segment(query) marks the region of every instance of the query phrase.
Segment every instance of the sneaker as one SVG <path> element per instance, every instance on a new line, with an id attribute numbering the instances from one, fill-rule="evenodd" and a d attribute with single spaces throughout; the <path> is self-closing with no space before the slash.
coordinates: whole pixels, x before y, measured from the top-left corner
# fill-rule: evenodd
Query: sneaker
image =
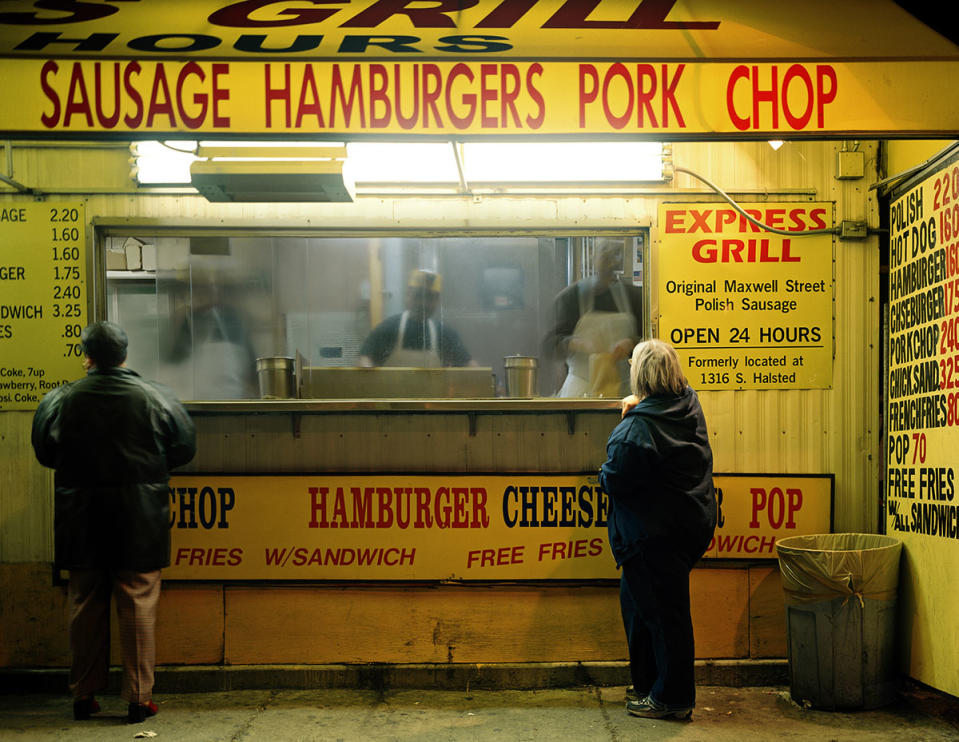
<path id="1" fill-rule="evenodd" d="M 634 716 L 646 718 L 663 718 L 686 719 L 690 717 L 692 713 L 693 707 L 672 707 L 656 702 L 648 696 L 646 698 L 636 701 L 631 700 L 627 702 L 626 709 L 629 714 Z"/>
<path id="2" fill-rule="evenodd" d="M 630 685 L 626 687 L 625 694 L 626 701 L 639 701 L 643 699 L 640 696 L 636 691 L 634 685 Z"/>
<path id="3" fill-rule="evenodd" d="M 154 716 L 158 711 L 158 707 L 151 700 L 143 704 L 130 703 L 128 707 L 128 715 L 127 719 L 128 723 L 142 723 L 146 718 Z"/>
<path id="4" fill-rule="evenodd" d="M 100 706 L 93 696 L 85 698 L 79 698 L 74 700 L 73 709 L 74 720 L 89 720 L 91 715 L 100 711 Z"/>

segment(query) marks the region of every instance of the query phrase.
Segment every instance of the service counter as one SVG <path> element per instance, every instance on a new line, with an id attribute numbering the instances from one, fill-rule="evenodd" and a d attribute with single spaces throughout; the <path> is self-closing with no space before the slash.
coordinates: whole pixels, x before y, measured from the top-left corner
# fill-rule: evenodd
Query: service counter
<path id="1" fill-rule="evenodd" d="M 615 425 L 620 408 L 620 400 L 536 398 L 476 398 L 462 399 L 383 398 L 376 399 L 275 399 L 232 401 L 195 401 L 184 403 L 192 417 L 198 421 L 204 418 L 247 418 L 284 416 L 292 420 L 292 432 L 298 436 L 303 417 L 383 416 L 414 419 L 439 416 L 459 418 L 466 422 L 470 436 L 476 436 L 478 420 L 487 418 L 491 428 L 501 426 L 492 424 L 492 418 L 512 417 L 550 421 L 543 427 L 553 429 L 557 418 L 564 420 L 569 435 L 575 435 L 578 420 L 596 415 L 610 421 L 609 433 Z M 598 422 L 590 418 L 589 423 Z"/>
<path id="2" fill-rule="evenodd" d="M 186 403 L 198 429 L 198 458 L 173 478 L 200 487 L 205 476 L 233 487 L 233 481 L 264 480 L 252 493 L 261 503 L 251 547 L 232 552 L 228 532 L 210 535 L 210 543 L 222 548 L 177 551 L 223 515 L 203 514 L 199 490 L 186 523 L 174 495 L 174 562 L 165 573 L 160 625 L 164 614 L 198 630 L 198 641 L 188 646 L 172 634 L 161 646 L 161 662 L 200 663 L 221 659 L 228 664 L 374 662 L 397 663 L 600 662 L 626 660 L 615 571 L 609 556 L 604 522 L 592 522 L 581 554 L 588 556 L 602 544 L 603 578 L 571 579 L 565 569 L 579 554 L 563 529 L 521 528 L 522 495 L 511 501 L 515 528 L 504 529 L 503 481 L 525 482 L 594 477 L 605 456 L 606 438 L 619 419 L 619 400 L 538 398 L 536 399 L 402 399 L 278 400 Z M 767 658 L 785 656 L 783 613 L 778 570 L 768 561 L 705 563 L 693 571 L 690 587 L 699 658 Z M 448 486 L 447 517 L 457 519 L 452 488 L 465 482 L 471 497 L 477 480 L 489 490 L 485 511 L 493 522 L 489 531 L 477 534 L 473 499 L 465 507 L 461 531 L 452 524 L 415 531 L 413 513 L 406 528 L 378 529 L 375 493 L 365 514 L 357 514 L 350 486 L 390 479 L 438 493 Z M 221 577 L 231 564 L 262 559 L 265 551 L 273 561 L 275 578 L 232 579 Z M 343 562 L 380 547 L 370 579 L 357 578 L 357 569 L 342 571 Z M 220 564 L 212 579 L 178 579 L 193 559 L 196 573 Z M 346 512 L 337 515 L 336 481 L 343 482 Z M 430 540 L 444 544 L 439 556 L 427 554 Z M 544 559 L 552 563 L 559 578 L 544 577 Z M 328 484 L 328 501 L 319 509 L 317 492 Z M 231 495 L 229 519 L 240 496 Z M 275 526 L 288 511 L 288 527 Z M 382 577 L 393 568 L 398 578 Z"/>

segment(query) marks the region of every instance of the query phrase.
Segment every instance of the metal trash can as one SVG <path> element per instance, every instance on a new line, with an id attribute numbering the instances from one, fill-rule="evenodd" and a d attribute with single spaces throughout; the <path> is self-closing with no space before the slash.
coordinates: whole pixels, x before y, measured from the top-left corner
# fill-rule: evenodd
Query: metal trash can
<path id="1" fill-rule="evenodd" d="M 799 536 L 779 540 L 777 548 L 786 604 L 787 638 L 791 696 L 799 704 L 825 710 L 874 708 L 893 702 L 899 689 L 899 676 L 896 666 L 896 610 L 901 542 L 889 536 L 849 533 Z"/>
<path id="2" fill-rule="evenodd" d="M 294 357 L 264 357 L 256 359 L 256 367 L 259 385 L 261 399 L 287 399 L 296 397 L 295 372 Z"/>
<path id="3" fill-rule="evenodd" d="M 506 375 L 506 391 L 508 397 L 531 397 L 536 396 L 538 364 L 537 358 L 528 356 L 514 355 L 504 357 L 504 364 Z"/>

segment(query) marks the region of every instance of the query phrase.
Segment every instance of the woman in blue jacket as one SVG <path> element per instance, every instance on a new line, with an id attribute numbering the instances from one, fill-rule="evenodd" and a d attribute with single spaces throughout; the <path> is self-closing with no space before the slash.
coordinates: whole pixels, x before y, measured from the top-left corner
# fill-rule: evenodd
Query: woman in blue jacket
<path id="1" fill-rule="evenodd" d="M 688 386 L 675 350 L 663 341 L 652 340 L 638 344 L 632 354 L 630 374 L 632 395 L 623 400 L 623 418 L 611 434 L 607 444 L 607 460 L 600 470 L 600 483 L 611 499 L 608 526 L 611 551 L 622 570 L 620 598 L 629 651 L 632 688 L 627 689 L 627 710 L 631 715 L 655 718 L 688 718 L 695 704 L 694 642 L 689 600 L 689 572 L 710 544 L 718 512 L 712 484 L 712 459 L 705 419 L 696 393 Z"/>

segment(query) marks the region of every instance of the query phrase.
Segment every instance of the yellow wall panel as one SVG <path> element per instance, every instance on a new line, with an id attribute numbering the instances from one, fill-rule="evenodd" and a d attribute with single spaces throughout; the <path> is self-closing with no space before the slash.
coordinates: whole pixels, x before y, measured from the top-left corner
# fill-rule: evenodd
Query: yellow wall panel
<path id="1" fill-rule="evenodd" d="M 224 612 L 224 588 L 219 585 L 188 585 L 164 584 L 162 590 L 157 612 L 157 664 L 220 664 L 223 660 Z"/>
<path id="2" fill-rule="evenodd" d="M 778 566 L 765 567 L 755 566 L 748 569 L 749 587 L 749 657 L 754 658 L 780 658 L 787 656 L 786 625 L 784 595 Z"/>
<path id="3" fill-rule="evenodd" d="M 65 587 L 54 587 L 51 563 L 2 563 L 0 567 L 0 667 L 65 666 L 69 664 L 69 642 L 67 630 L 69 613 Z"/>
<path id="4" fill-rule="evenodd" d="M 488 587 L 468 586 L 441 586 L 433 588 L 345 587 L 229 587 L 226 591 L 226 661 L 230 664 L 383 662 L 387 663 L 504 662 L 585 662 L 626 660 L 626 645 L 619 605 L 619 587 L 530 587 L 497 585 Z M 748 657 L 748 575 L 746 570 L 700 569 L 692 572 L 691 599 L 698 658 Z"/>
<path id="5" fill-rule="evenodd" d="M 0 413 L 0 563 L 53 559 L 53 501 L 52 492 L 53 474 L 51 470 L 45 469 L 36 461 L 30 439 L 33 413 L 24 411 L 9 411 Z"/>

